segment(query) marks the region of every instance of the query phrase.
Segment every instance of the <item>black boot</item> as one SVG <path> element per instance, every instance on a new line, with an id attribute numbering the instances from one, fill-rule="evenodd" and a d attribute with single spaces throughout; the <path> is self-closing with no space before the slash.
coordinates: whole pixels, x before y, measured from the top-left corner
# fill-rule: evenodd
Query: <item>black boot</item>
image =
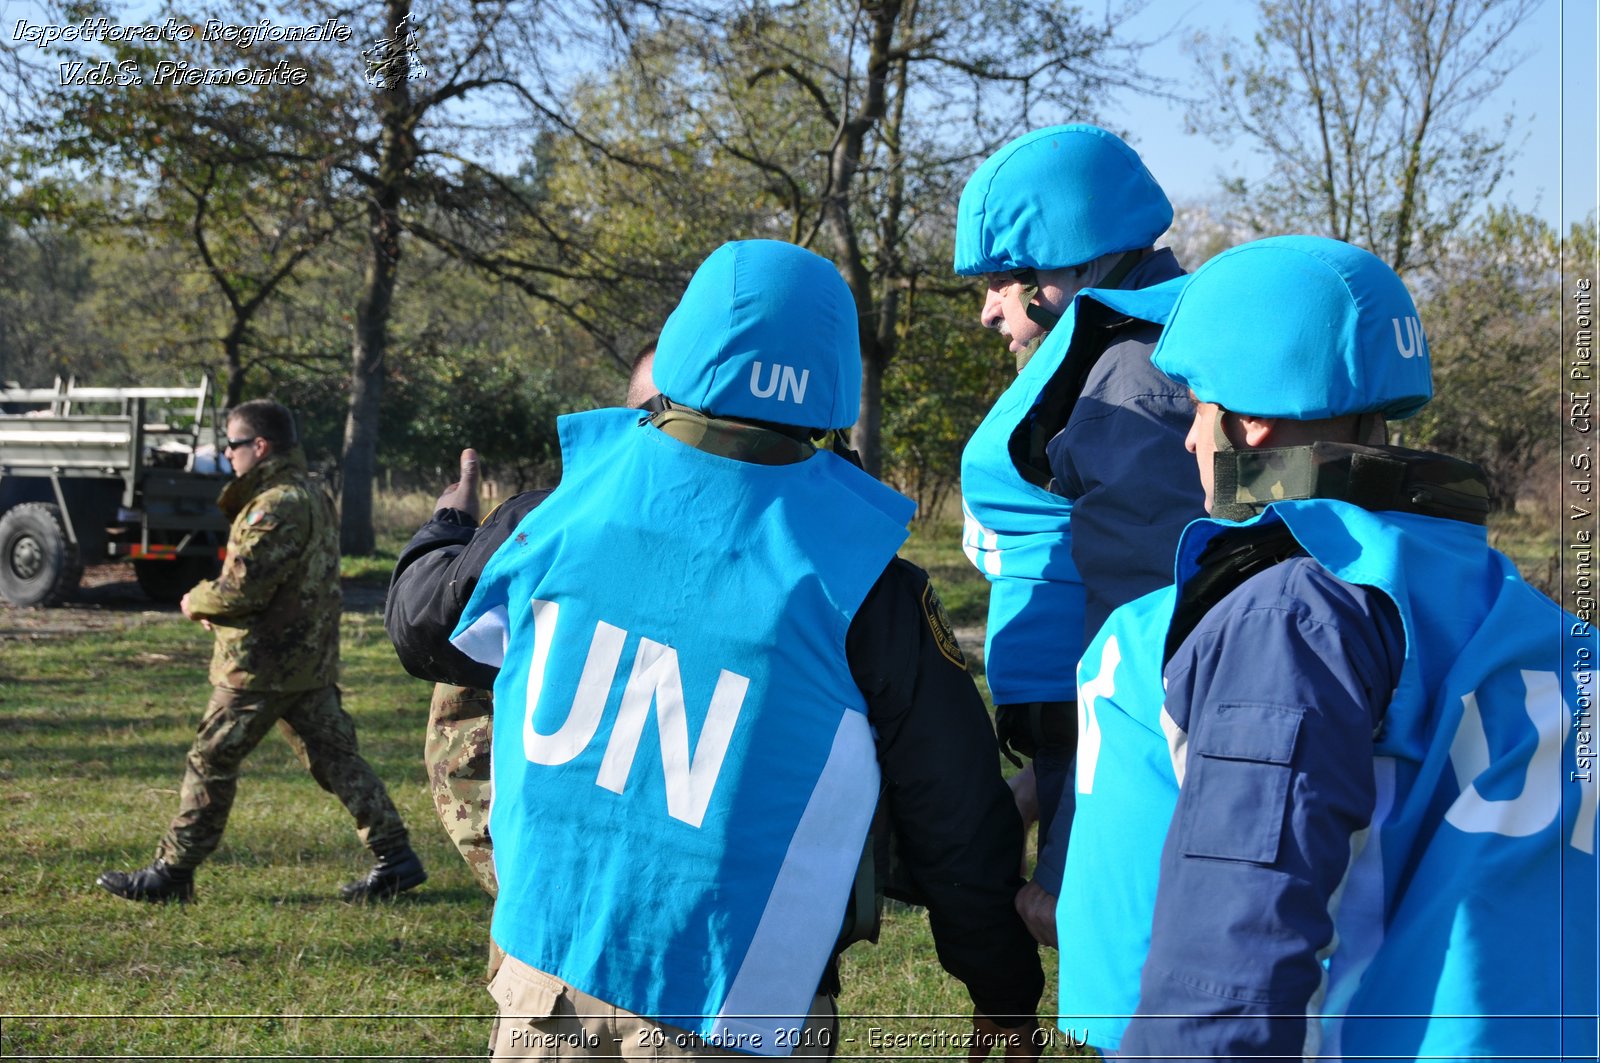
<path id="1" fill-rule="evenodd" d="M 340 889 L 340 895 L 346 901 L 354 902 L 393 896 L 422 884 L 428 877 L 418 856 L 408 844 L 377 856 L 377 862 L 363 879 L 343 885 Z"/>
<path id="2" fill-rule="evenodd" d="M 111 871 L 103 872 L 96 881 L 99 886 L 124 899 L 156 903 L 175 901 L 185 903 L 192 900 L 194 895 L 193 868 L 170 868 L 164 861 L 158 858 L 148 867 L 133 872 Z"/>

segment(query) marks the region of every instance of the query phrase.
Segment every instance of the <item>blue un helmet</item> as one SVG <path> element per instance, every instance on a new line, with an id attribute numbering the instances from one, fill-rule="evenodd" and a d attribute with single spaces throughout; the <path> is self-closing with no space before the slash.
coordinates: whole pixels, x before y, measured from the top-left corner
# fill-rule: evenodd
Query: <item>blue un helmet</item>
<path id="1" fill-rule="evenodd" d="M 728 242 L 711 254 L 695 272 L 683 296 L 660 332 L 652 373 L 657 389 L 672 402 L 713 416 L 749 419 L 812 429 L 839 429 L 851 426 L 858 417 L 861 368 L 857 310 L 849 290 L 833 263 L 795 245 L 774 240 Z"/>
<path id="2" fill-rule="evenodd" d="M 1371 412 L 1398 420 L 1417 412 L 1433 396 L 1428 346 L 1414 302 L 1402 281 L 1388 265 L 1371 253 L 1341 241 L 1312 236 L 1282 236 L 1241 245 L 1212 258 L 1192 276 L 1176 303 L 1151 359 L 1160 370 L 1191 389 L 1197 398 L 1240 415 L 1310 420 Z"/>
<path id="3" fill-rule="evenodd" d="M 1081 265 L 1109 253 L 1147 248 L 1172 224 L 1172 205 L 1133 149 L 1112 133 L 1085 123 L 1042 128 L 1013 140 L 985 161 L 967 182 L 960 196 L 954 257 L 955 273 L 969 275 L 1035 269 L 1059 269 Z"/>

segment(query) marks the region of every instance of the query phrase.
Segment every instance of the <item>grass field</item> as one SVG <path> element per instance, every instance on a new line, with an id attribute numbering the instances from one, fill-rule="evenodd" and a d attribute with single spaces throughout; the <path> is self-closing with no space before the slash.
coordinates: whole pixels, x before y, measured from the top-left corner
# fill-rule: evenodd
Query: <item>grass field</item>
<path id="1" fill-rule="evenodd" d="M 144 866 L 175 807 L 183 757 L 205 698 L 209 637 L 168 608 L 153 616 L 137 603 L 108 631 L 29 633 L 0 619 L 0 995 L 0 1058 L 307 1058 L 440 1059 L 481 1057 L 492 1003 L 482 988 L 489 906 L 436 823 L 420 760 L 429 689 L 400 670 L 375 611 L 347 611 L 343 628 L 345 704 L 358 723 L 362 752 L 385 780 L 431 873 L 427 885 L 392 902 L 353 908 L 337 900 L 337 886 L 363 872 L 369 861 L 338 801 L 318 789 L 282 740 L 273 735 L 247 760 L 224 845 L 197 875 L 198 902 L 189 906 L 143 906 L 116 900 L 93 884 L 100 870 Z M 965 992 L 939 968 L 922 913 L 905 907 L 891 912 L 878 946 L 856 945 L 845 957 L 841 1057 L 959 1057 L 950 1045 L 967 1026 Z M 940 577 L 958 624 L 982 619 L 982 592 L 947 526 L 911 550 Z M 346 579 L 380 589 L 404 536 L 385 536 L 381 558 L 346 561 Z"/>
<path id="2" fill-rule="evenodd" d="M 174 808 L 183 757 L 205 697 L 209 638 L 170 609 L 151 617 L 139 606 L 125 627 L 44 635 L 12 632 L 0 613 L 0 994 L 0 1058 L 317 1058 L 440 1059 L 481 1057 L 491 1003 L 481 986 L 489 907 L 435 821 L 420 759 L 429 690 L 398 667 L 375 611 L 347 611 L 343 631 L 345 705 L 357 720 L 363 753 L 387 782 L 431 874 L 427 886 L 395 901 L 357 909 L 337 901 L 337 886 L 363 872 L 369 860 L 338 803 L 318 789 L 281 740 L 272 736 L 247 762 L 225 844 L 198 874 L 199 901 L 192 906 L 152 907 L 117 901 L 93 885 L 100 870 L 143 866 Z M 854 946 L 845 957 L 841 1057 L 952 1058 L 968 1005 L 961 987 L 941 971 L 921 912 L 892 910 L 878 946 Z M 906 553 L 931 571 L 957 625 L 982 623 L 987 588 L 961 554 L 954 526 L 919 527 Z M 347 561 L 346 577 L 380 590 L 404 535 L 391 534 L 378 558 Z M 1054 952 L 1046 952 L 1046 1011 L 1054 999 Z M 1072 1054 L 1059 1034 L 1049 1057 Z M 1543 538 L 1518 525 L 1506 538 Z"/>

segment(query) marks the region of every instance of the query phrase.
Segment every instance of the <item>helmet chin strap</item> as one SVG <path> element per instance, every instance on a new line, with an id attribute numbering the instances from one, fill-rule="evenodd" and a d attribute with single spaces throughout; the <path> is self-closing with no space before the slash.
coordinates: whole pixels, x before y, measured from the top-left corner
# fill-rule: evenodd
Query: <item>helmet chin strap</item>
<path id="1" fill-rule="evenodd" d="M 1019 294 L 1026 316 L 1041 328 L 1046 335 L 1060 323 L 1061 315 L 1036 302 L 1040 289 L 1037 271 L 1031 267 L 1013 271 L 1013 276 L 1021 285 Z M 1143 257 L 1144 251 L 1135 250 L 1124 253 L 1114 261 L 1104 275 L 1096 279 L 1093 274 L 1109 260 L 1104 258 L 1095 260 L 1078 267 L 1085 281 L 1080 288 L 1117 288 Z M 1019 373 L 1034 355 L 1045 337 L 1041 335 L 1028 343 L 1016 356 Z"/>
<path id="2" fill-rule="evenodd" d="M 1024 309 L 1027 316 L 1047 332 L 1055 328 L 1061 319 L 1060 315 L 1033 301 L 1039 290 L 1035 287 L 1024 287 L 1023 294 L 1028 297 L 1024 304 Z"/>
<path id="3" fill-rule="evenodd" d="M 1014 271 L 1013 276 L 1020 283 L 1019 297 L 1026 316 L 1047 333 L 1059 323 L 1061 317 L 1041 304 L 1035 302 L 1039 294 L 1040 286 L 1036 270 L 1029 268 Z M 1026 349 L 1018 354 L 1018 367 L 1019 371 L 1032 356 L 1043 336 L 1030 343 Z"/>
<path id="4" fill-rule="evenodd" d="M 1241 520 L 1247 518 L 1248 513 L 1237 506 L 1235 497 L 1239 474 L 1238 469 L 1239 453 L 1224 429 L 1224 418 L 1230 414 L 1219 406 L 1213 425 L 1214 443 L 1211 516 L 1223 519 Z"/>
<path id="5" fill-rule="evenodd" d="M 1036 353 L 1048 336 L 1048 330 L 1025 343 L 1022 349 L 1015 353 L 1016 370 L 1019 374 L 1026 366 Z"/>
<path id="6" fill-rule="evenodd" d="M 1042 333 L 1029 341 L 1015 355 L 1017 372 L 1021 372 L 1036 353 L 1048 334 L 1060 322 L 1060 316 L 1034 301 L 1038 296 L 1040 288 L 1036 271 L 1030 267 L 1014 271 L 1013 277 L 1021 286 L 1018 294 L 1026 316 L 1042 329 Z"/>
<path id="7" fill-rule="evenodd" d="M 1215 449 L 1218 455 L 1236 450 L 1224 427 L 1224 418 L 1230 416 L 1229 412 L 1219 406 L 1216 418 L 1213 425 Z"/>
<path id="8" fill-rule="evenodd" d="M 1381 415 L 1377 413 L 1369 412 L 1358 415 L 1355 426 L 1354 437 L 1356 443 L 1366 445 L 1383 445 L 1388 442 L 1387 434 L 1383 427 L 1386 423 Z M 1375 444 L 1369 443 L 1369 436 L 1376 436 L 1379 441 Z"/>

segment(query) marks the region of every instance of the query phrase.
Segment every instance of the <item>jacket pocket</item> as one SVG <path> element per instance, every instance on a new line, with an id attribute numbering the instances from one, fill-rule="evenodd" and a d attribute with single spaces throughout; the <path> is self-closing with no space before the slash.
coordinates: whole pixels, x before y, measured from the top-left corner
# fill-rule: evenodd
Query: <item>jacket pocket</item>
<path id="1" fill-rule="evenodd" d="M 1185 856 L 1271 864 L 1276 862 L 1286 813 L 1294 752 L 1304 713 L 1304 707 L 1268 704 L 1224 703 L 1200 715 L 1190 741 L 1190 756 L 1176 841 Z"/>

